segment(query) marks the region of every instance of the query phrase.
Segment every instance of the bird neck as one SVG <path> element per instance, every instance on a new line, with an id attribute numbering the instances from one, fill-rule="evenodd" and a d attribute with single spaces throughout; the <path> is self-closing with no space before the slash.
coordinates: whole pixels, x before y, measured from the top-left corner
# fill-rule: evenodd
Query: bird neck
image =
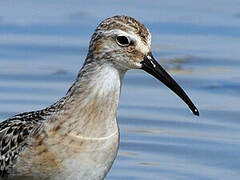
<path id="1" fill-rule="evenodd" d="M 116 120 L 117 109 L 120 95 L 122 78 L 123 78 L 125 72 L 120 71 L 115 68 L 110 64 L 104 63 L 93 63 L 85 64 L 79 73 L 77 79 L 73 85 L 69 90 L 66 96 L 67 97 L 61 110 L 62 118 L 59 122 L 62 127 L 66 129 L 68 133 L 79 136 L 84 137 L 96 138 L 101 137 L 106 137 L 118 131 L 118 126 Z"/>

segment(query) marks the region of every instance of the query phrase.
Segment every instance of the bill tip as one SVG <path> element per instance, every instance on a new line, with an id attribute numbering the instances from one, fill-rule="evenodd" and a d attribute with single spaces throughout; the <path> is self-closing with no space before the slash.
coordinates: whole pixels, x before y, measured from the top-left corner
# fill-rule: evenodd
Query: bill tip
<path id="1" fill-rule="evenodd" d="M 198 109 L 195 108 L 193 112 L 195 114 L 193 115 L 199 116 L 199 112 Z"/>

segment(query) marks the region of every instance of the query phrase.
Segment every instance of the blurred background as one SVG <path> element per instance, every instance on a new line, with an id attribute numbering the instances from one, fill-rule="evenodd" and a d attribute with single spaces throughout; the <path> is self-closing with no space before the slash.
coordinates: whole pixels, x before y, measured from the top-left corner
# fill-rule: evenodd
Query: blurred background
<path id="1" fill-rule="evenodd" d="M 124 80 L 118 115 L 118 119 L 121 132 L 121 141 L 119 154 L 106 180 L 132 180 L 187 179 L 191 180 L 224 179 L 240 179 L 240 109 L 240 0 L 204 0 L 198 1 L 184 0 L 178 1 L 134 0 L 130 1 L 116 0 L 90 0 L 86 1 L 68 0 L 44 0 L 40 1 L 28 0 L 9 0 L 0 2 L 0 121 L 20 112 L 40 109 L 53 103 L 63 96 L 74 80 L 87 54 L 89 40 L 97 24 L 104 18 L 119 14 L 133 16 L 148 27 L 152 33 L 152 50 L 154 55 L 159 61 L 186 91 L 200 111 L 200 117 L 195 117 L 178 97 L 156 80 L 142 71 L 138 70 L 128 72 Z"/>

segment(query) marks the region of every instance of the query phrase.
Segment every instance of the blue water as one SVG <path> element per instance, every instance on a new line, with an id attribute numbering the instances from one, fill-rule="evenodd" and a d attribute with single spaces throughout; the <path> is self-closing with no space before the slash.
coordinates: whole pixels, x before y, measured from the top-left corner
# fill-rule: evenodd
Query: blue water
<path id="1" fill-rule="evenodd" d="M 240 22 L 239 13 L 240 1 L 236 0 L 168 1 L 141 0 L 137 1 L 104 0 L 100 1 L 92 0 L 82 2 L 77 0 L 55 1 L 12 0 L 10 1 L 0 1 L 0 120 L 3 120 L 17 113 L 39 109 L 51 104 L 63 96 L 73 81 L 84 60 L 87 52 L 89 39 L 96 25 L 104 18 L 118 14 L 126 14 L 136 18 L 148 26 L 152 34 L 152 50 L 154 55 L 165 68 L 173 75 L 176 80 L 188 93 L 200 111 L 200 117 L 193 116 L 184 103 L 167 88 L 147 74 L 139 70 L 128 72 L 124 80 L 118 115 L 118 119 L 121 132 L 121 142 L 118 156 L 106 180 L 140 180 L 179 179 L 183 180 L 230 179 L 240 179 L 240 109 Z"/>

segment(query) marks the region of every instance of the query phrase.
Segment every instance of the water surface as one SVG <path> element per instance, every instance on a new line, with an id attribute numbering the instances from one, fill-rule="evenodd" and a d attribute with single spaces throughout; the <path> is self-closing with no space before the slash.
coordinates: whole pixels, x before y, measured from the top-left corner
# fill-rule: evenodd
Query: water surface
<path id="1" fill-rule="evenodd" d="M 240 157 L 239 153 L 240 145 L 240 50 L 240 13 L 239 9 L 240 1 L 229 0 L 193 1 L 188 0 L 178 1 L 114 1 L 109 0 L 80 2 L 75 0 L 63 1 L 54 1 L 12 0 L 0 2 L 0 120 L 3 120 L 17 113 L 39 109 L 51 104 L 63 96 L 73 81 L 84 60 L 87 52 L 89 39 L 96 25 L 104 18 L 118 14 L 126 14 L 135 17 L 148 26 L 152 34 L 152 47 L 154 55 L 188 93 L 200 111 L 200 117 L 193 116 L 184 103 L 167 88 L 147 74 L 139 70 L 128 72 L 124 80 L 118 115 L 118 119 L 121 132 L 121 141 L 119 154 L 106 180 L 123 180 L 196 179 L 240 179 Z"/>

